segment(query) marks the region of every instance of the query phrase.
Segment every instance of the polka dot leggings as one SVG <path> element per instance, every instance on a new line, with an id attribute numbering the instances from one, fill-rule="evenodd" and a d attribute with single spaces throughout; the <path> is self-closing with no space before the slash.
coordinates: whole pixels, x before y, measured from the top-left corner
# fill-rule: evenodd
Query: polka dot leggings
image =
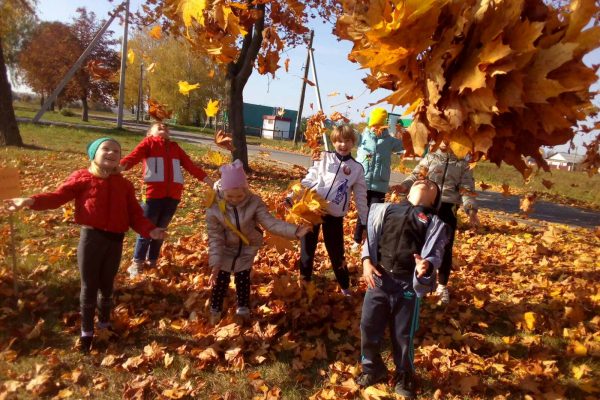
<path id="1" fill-rule="evenodd" d="M 231 273 L 226 271 L 219 271 L 216 283 L 212 289 L 211 300 L 211 310 L 218 311 L 222 311 L 224 297 L 229 285 Z M 237 307 L 249 307 L 250 287 L 250 269 L 234 273 L 234 280 L 236 289 L 237 301 Z"/>

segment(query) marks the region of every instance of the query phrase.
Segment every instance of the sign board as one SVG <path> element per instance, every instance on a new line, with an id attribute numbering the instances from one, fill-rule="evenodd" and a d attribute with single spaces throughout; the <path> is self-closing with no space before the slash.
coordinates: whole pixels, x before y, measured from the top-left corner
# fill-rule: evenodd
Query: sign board
<path id="1" fill-rule="evenodd" d="M 21 195 L 19 174 L 19 170 L 17 168 L 8 167 L 4 168 L 0 168 L 0 200 L 3 200 L 22 196 Z"/>

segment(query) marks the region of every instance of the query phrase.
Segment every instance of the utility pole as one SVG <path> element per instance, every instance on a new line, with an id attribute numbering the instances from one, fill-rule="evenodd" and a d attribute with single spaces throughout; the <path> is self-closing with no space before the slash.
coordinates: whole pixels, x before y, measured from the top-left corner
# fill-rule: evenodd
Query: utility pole
<path id="1" fill-rule="evenodd" d="M 124 27 L 124 31 L 122 40 L 121 63 L 120 75 L 119 92 L 118 111 L 117 124 L 117 128 L 122 128 L 123 122 L 123 118 L 125 79 L 125 73 L 127 65 L 127 50 L 128 28 L 129 10 L 130 0 L 126 0 L 125 10 Z"/>
<path id="2" fill-rule="evenodd" d="M 320 111 L 323 112 L 323 110 L 320 92 L 314 56 L 314 52 L 312 47 L 309 47 L 309 55 L 312 67 L 313 76 L 313 80 L 315 87 L 316 94 L 318 106 Z M 327 136 L 324 131 L 322 135 L 325 151 L 329 151 L 329 144 L 327 138 Z"/>
<path id="3" fill-rule="evenodd" d="M 304 78 L 302 84 L 301 94 L 296 121 L 294 136 L 293 140 L 296 145 L 300 138 L 301 123 L 302 117 L 303 108 L 305 97 L 305 92 L 307 83 L 309 66 L 310 58 L 310 52 L 312 47 L 314 35 L 314 31 L 312 29 L 310 32 L 306 61 L 304 67 Z"/>
<path id="4" fill-rule="evenodd" d="M 139 122 L 140 118 L 140 111 L 143 106 L 143 69 L 144 65 L 143 60 L 140 65 L 140 74 L 138 90 L 138 100 L 137 105 L 136 122 Z M 143 113 L 141 113 L 142 118 L 143 120 Z"/>
<path id="5" fill-rule="evenodd" d="M 68 72 L 63 78 L 56 88 L 43 104 L 41 108 L 33 118 L 33 122 L 37 123 L 50 106 L 55 100 L 75 73 L 75 72 L 79 70 L 83 62 L 98 42 L 113 21 L 120 12 L 123 5 L 123 3 L 115 8 L 115 9 L 111 16 L 96 34 L 91 42 Z"/>

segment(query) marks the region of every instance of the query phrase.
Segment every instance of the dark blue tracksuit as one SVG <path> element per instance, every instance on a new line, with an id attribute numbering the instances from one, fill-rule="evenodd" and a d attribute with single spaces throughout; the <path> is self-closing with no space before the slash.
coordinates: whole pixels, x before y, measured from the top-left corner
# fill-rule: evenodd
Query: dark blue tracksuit
<path id="1" fill-rule="evenodd" d="M 367 224 L 367 240 L 363 247 L 363 259 L 370 258 L 382 276 L 373 275 L 376 287 L 367 289 L 363 303 L 361 321 L 361 348 L 363 372 L 379 376 L 387 372 L 386 368 L 380 354 L 386 326 L 390 327 L 393 354 L 396 372 L 414 370 L 413 362 L 414 358 L 413 337 L 418 327 L 419 299 L 432 289 L 436 279 L 435 272 L 441 263 L 444 248 L 447 238 L 446 225 L 428 209 L 405 201 L 399 204 L 373 204 L 370 209 Z M 414 254 L 419 254 L 431 264 L 431 270 L 424 277 L 416 278 Z"/>

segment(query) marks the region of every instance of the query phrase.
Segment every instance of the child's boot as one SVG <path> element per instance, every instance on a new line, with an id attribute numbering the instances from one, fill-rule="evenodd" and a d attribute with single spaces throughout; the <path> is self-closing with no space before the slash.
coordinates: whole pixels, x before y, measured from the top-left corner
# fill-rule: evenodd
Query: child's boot
<path id="1" fill-rule="evenodd" d="M 146 262 L 146 266 L 150 269 L 156 268 L 157 264 L 157 260 L 149 260 Z"/>
<path id="2" fill-rule="evenodd" d="M 244 324 L 250 321 L 250 311 L 248 307 L 238 307 L 236 311 L 236 316 L 239 321 L 240 324 Z"/>
<path id="3" fill-rule="evenodd" d="M 142 271 L 144 266 L 144 262 L 142 261 L 137 260 L 133 260 L 132 264 L 128 267 L 127 271 L 130 275 L 130 279 L 133 279 L 139 275 Z"/>
<path id="4" fill-rule="evenodd" d="M 395 393 L 406 398 L 411 399 L 415 399 L 415 385 L 414 374 L 410 371 L 401 371 L 396 374 L 395 381 L 396 381 L 395 388 Z"/>
<path id="5" fill-rule="evenodd" d="M 90 353 L 93 339 L 93 336 L 81 336 L 76 346 L 79 351 L 83 354 L 88 354 Z"/>
<path id="6" fill-rule="evenodd" d="M 450 299 L 448 289 L 446 285 L 438 284 L 436 291 L 436 294 L 439 298 L 439 304 L 448 304 Z"/>

